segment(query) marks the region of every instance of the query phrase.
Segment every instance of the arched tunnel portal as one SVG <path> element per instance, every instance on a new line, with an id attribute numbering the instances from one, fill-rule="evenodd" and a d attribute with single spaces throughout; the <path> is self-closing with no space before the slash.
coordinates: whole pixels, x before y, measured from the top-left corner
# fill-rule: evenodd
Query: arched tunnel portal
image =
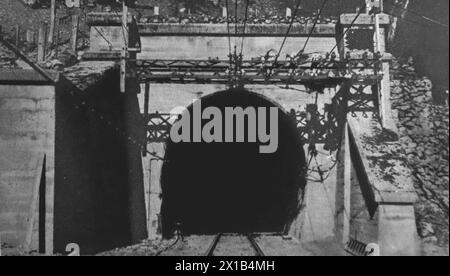
<path id="1" fill-rule="evenodd" d="M 285 232 L 298 215 L 306 182 L 302 173 L 305 163 L 305 156 L 302 142 L 294 121 L 279 105 L 261 95 L 241 89 L 218 92 L 201 98 L 201 110 L 211 107 L 217 107 L 224 115 L 226 107 L 258 108 L 262 107 L 278 109 L 278 148 L 274 153 L 266 154 L 260 152 L 260 143 L 233 143 L 203 142 L 199 143 L 185 142 L 176 143 L 169 139 L 166 145 L 165 162 L 162 169 L 161 183 L 162 187 L 162 204 L 161 215 L 163 237 L 171 237 L 178 228 L 186 235 L 202 235 L 222 233 L 240 233 Z M 187 109 L 191 115 L 194 108 L 192 104 Z M 269 122 L 269 111 L 266 111 L 266 122 Z M 225 116 L 223 116 L 223 132 L 225 132 Z M 208 120 L 202 120 L 202 127 L 206 124 Z M 248 129 L 248 120 L 245 125 L 246 134 Z"/>

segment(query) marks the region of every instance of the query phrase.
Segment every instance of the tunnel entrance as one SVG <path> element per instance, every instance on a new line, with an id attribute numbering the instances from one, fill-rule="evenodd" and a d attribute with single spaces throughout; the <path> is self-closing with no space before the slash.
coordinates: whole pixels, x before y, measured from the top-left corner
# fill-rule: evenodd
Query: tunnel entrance
<path id="1" fill-rule="evenodd" d="M 220 109 L 224 115 L 225 107 L 255 107 L 278 107 L 278 150 L 270 154 L 261 154 L 259 150 L 260 143 L 192 143 L 167 141 L 165 159 L 161 175 L 162 197 L 161 217 L 163 237 L 168 238 L 173 236 L 178 224 L 185 235 L 204 235 L 222 233 L 285 232 L 298 214 L 301 202 L 301 197 L 306 182 L 302 174 L 302 169 L 305 165 L 305 156 L 300 136 L 297 131 L 295 123 L 278 105 L 258 94 L 241 89 L 218 92 L 201 99 L 202 110 L 212 106 Z M 187 108 L 192 115 L 193 105 Z M 248 121 L 244 126 L 247 132 Z M 202 121 L 202 125 L 206 125 L 207 121 Z M 269 114 L 266 121 L 269 122 Z"/>

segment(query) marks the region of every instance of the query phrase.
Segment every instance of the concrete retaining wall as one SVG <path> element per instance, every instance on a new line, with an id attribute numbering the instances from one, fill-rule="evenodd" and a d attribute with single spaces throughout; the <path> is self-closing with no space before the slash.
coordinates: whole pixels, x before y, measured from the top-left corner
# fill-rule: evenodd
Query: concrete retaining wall
<path id="1" fill-rule="evenodd" d="M 352 161 L 356 171 L 352 192 L 352 199 L 357 199 L 360 203 L 352 206 L 361 209 L 351 222 L 353 234 L 362 233 L 358 236 L 365 242 L 378 242 L 382 256 L 420 255 L 420 243 L 417 230 L 414 206 L 417 199 L 411 172 L 403 158 L 398 153 L 402 151 L 397 135 L 381 128 L 379 122 L 373 119 L 360 117 L 354 118 L 349 116 L 350 138 Z"/>
<path id="2" fill-rule="evenodd" d="M 226 24 L 191 24 L 187 25 L 177 24 L 144 24 L 139 26 L 139 32 L 141 36 L 142 51 L 137 58 L 144 59 L 205 59 L 218 57 L 226 60 L 229 52 L 227 29 Z M 278 51 L 287 31 L 287 25 L 254 25 L 250 24 L 247 29 L 243 53 L 247 59 L 264 55 L 271 49 Z M 123 31 L 121 26 L 107 26 L 93 22 L 90 31 L 90 51 L 97 52 L 115 50 L 121 50 L 123 42 Z M 318 24 L 304 52 L 329 52 L 335 44 L 335 24 Z M 298 24 L 293 27 L 280 56 L 281 60 L 285 59 L 286 54 L 296 53 L 303 47 L 312 26 Z M 239 52 L 241 48 L 242 32 L 241 25 L 238 29 L 238 35 L 231 38 L 232 50 L 236 45 Z M 230 26 L 232 35 L 234 32 L 234 26 Z"/>
<path id="3" fill-rule="evenodd" d="M 227 24 L 187 24 L 165 23 L 150 23 L 148 24 L 139 24 L 139 31 L 142 36 L 160 35 L 164 34 L 169 35 L 213 36 L 228 36 L 228 28 Z M 258 36 L 262 37 L 279 36 L 284 37 L 288 30 L 289 26 L 288 24 L 247 24 L 245 32 L 246 36 Z M 292 27 L 288 35 L 289 37 L 307 36 L 311 32 L 313 25 L 311 24 L 303 24 L 295 23 Z M 335 24 L 317 24 L 312 32 L 316 36 L 329 36 L 333 37 L 335 34 Z M 236 28 L 235 24 L 230 24 L 230 35 L 241 37 L 244 31 L 243 24 L 238 24 L 237 29 L 237 35 L 235 31 Z"/>
<path id="4" fill-rule="evenodd" d="M 201 36 L 197 37 L 183 36 L 145 36 L 141 38 L 142 44 L 142 52 L 137 57 L 141 59 L 205 59 L 212 58 L 227 59 L 229 51 L 228 38 L 224 36 L 220 37 L 211 37 Z M 274 49 L 275 53 L 279 50 L 283 40 L 283 37 L 247 37 L 245 41 L 243 54 L 245 59 L 249 59 L 264 56 L 270 49 Z M 334 38 L 322 38 L 314 37 L 310 39 L 305 51 L 306 53 L 316 52 L 321 52 L 325 53 L 331 50 L 336 42 Z M 306 41 L 306 37 L 294 37 L 287 40 L 280 56 L 280 60 L 284 60 L 287 54 L 296 54 L 303 46 Z M 236 44 L 239 53 L 241 48 L 241 38 L 231 38 L 232 50 Z"/>
<path id="5" fill-rule="evenodd" d="M 222 36 L 218 35 L 220 27 L 214 27 L 216 34 L 212 35 L 196 35 L 200 30 L 195 30 L 193 35 L 183 35 L 181 29 L 188 29 L 193 28 L 180 26 L 177 35 L 168 35 L 160 32 L 167 32 L 167 26 L 162 26 L 152 34 L 145 33 L 141 38 L 142 44 L 142 52 L 137 57 L 143 59 L 207 59 L 212 56 L 226 59 L 228 52 L 228 38 L 224 32 Z M 335 194 L 335 178 L 334 174 L 327 180 L 326 189 L 320 185 L 313 185 L 307 188 L 306 201 L 309 202 L 299 218 L 292 224 L 290 234 L 306 241 L 323 240 L 333 238 L 336 225 L 334 219 L 336 210 L 334 206 Z M 193 100 L 215 92 L 225 90 L 227 86 L 219 85 L 150 84 L 149 112 L 168 113 L 177 106 L 185 107 L 191 104 Z M 161 178 L 161 170 L 163 163 L 149 155 L 143 159 L 149 238 L 160 237 Z M 267 97 L 280 105 L 286 110 L 305 110 L 306 104 L 315 102 L 315 95 L 304 93 L 294 90 L 285 90 L 275 85 L 268 86 L 245 86 L 249 90 Z M 247 59 L 264 55 L 270 49 L 278 50 L 282 42 L 283 38 L 272 32 L 264 37 L 258 35 L 246 37 L 243 52 Z M 306 52 L 313 52 L 317 51 L 326 52 L 332 49 L 336 42 L 333 33 L 329 31 L 328 35 L 315 36 L 310 39 Z M 286 44 L 280 59 L 284 59 L 286 54 L 296 53 L 305 43 L 306 38 L 301 35 L 287 38 Z M 155 152 L 159 157 L 164 157 L 165 151 L 163 144 L 154 143 L 149 145 L 148 149 Z M 323 109 L 323 104 L 330 100 L 334 91 L 329 91 L 319 97 L 319 109 Z M 240 49 L 241 38 L 232 38 L 231 43 Z M 141 112 L 143 112 L 144 104 L 144 96 L 142 92 L 139 97 Z M 305 90 L 305 87 L 298 86 L 294 89 Z M 266 33 L 270 30 L 269 26 L 265 28 Z M 140 91 L 144 91 L 143 84 Z M 330 204 L 329 199 L 334 200 Z"/>
<path id="6" fill-rule="evenodd" d="M 19 85 L 0 85 L 0 233 L 2 237 L 2 242 L 19 250 L 45 250 L 50 253 L 53 247 L 53 210 L 54 176 L 55 136 L 55 86 L 43 85 Z M 45 211 L 46 222 L 39 221 L 39 210 Z M 39 199 L 39 186 L 45 184 L 45 190 Z M 37 229 L 41 229 L 41 235 L 46 235 L 39 238 Z M 43 204 L 45 195 L 45 206 L 39 206 L 39 201 Z M 44 157 L 47 157 L 44 166 Z M 42 179 L 40 174 L 45 173 Z"/>
<path id="7" fill-rule="evenodd" d="M 82 254 L 90 254 L 136 243 L 146 238 L 144 198 L 140 147 L 129 142 L 128 138 L 139 139 L 142 130 L 138 113 L 136 96 L 122 94 L 119 90 L 119 70 L 111 69 L 103 72 L 101 76 L 82 91 L 63 78 L 58 85 L 57 126 L 57 145 L 55 203 L 55 252 L 63 252 L 67 243 L 79 243 Z"/>
<path id="8" fill-rule="evenodd" d="M 306 200 L 306 208 L 303 213 L 291 226 L 290 233 L 305 242 L 330 239 L 334 238 L 336 225 L 334 219 L 337 210 L 335 206 L 336 190 L 336 176 L 334 171 L 324 185 L 313 183 L 307 187 Z M 176 107 L 187 107 L 192 101 L 218 91 L 226 90 L 226 86 L 222 85 L 166 84 L 150 84 L 149 112 L 169 113 Z M 161 170 L 163 162 L 149 155 L 143 159 L 144 169 L 144 178 L 148 219 L 148 229 L 150 238 L 160 237 L 160 226 L 161 188 Z M 258 93 L 270 99 L 280 105 L 287 111 L 292 109 L 299 110 L 305 110 L 306 104 L 315 102 L 315 94 L 302 93 L 295 90 L 286 90 L 274 85 L 254 85 L 246 87 L 251 91 Z M 162 158 L 165 154 L 165 148 L 163 143 L 153 143 L 148 146 L 148 150 L 155 153 Z M 325 94 L 318 97 L 319 109 L 323 109 L 323 105 L 332 97 L 334 91 L 328 89 Z M 143 113 L 144 101 L 144 96 L 142 92 L 139 96 L 141 111 Z M 320 154 L 318 162 L 327 162 L 326 157 Z M 299 86 L 293 88 L 302 90 L 306 88 Z M 143 85 L 140 90 L 144 91 Z"/>
<path id="9" fill-rule="evenodd" d="M 86 85 L 84 91 L 62 76 L 55 84 L 29 85 L 21 83 L 10 85 L 0 85 L 0 231 L 2 246 L 10 249 L 3 254 L 27 253 L 31 251 L 64 253 L 67 243 L 78 243 L 84 255 L 138 242 L 146 237 L 144 198 L 142 179 L 141 148 L 129 142 L 128 137 L 140 138 L 142 129 L 136 95 L 127 96 L 119 92 L 119 70 L 105 71 L 95 82 Z"/>

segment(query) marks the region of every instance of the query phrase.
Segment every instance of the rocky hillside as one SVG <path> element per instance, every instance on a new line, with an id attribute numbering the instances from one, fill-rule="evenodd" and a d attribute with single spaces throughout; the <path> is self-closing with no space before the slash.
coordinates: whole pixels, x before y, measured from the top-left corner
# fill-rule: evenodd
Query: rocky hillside
<path id="1" fill-rule="evenodd" d="M 405 150 L 407 161 L 414 174 L 416 190 L 420 199 L 416 206 L 416 214 L 419 234 L 424 243 L 425 255 L 448 255 L 449 235 L 449 114 L 449 104 L 439 105 L 433 104 L 432 93 L 432 83 L 429 78 L 419 76 L 415 71 L 413 59 L 394 62 L 392 73 L 393 80 L 392 85 L 392 93 L 393 107 L 398 113 L 398 125 L 400 132 L 401 141 Z"/>
<path id="2" fill-rule="evenodd" d="M 435 102 L 442 102 L 445 96 L 445 92 L 449 88 L 449 30 L 448 26 L 449 22 L 449 0 L 400 0 L 407 5 L 407 11 L 398 8 L 394 9 L 388 6 L 387 10 L 397 16 L 404 16 L 399 25 L 392 52 L 398 57 L 406 58 L 412 56 L 415 60 L 414 66 L 417 73 L 423 76 L 429 76 L 433 83 L 433 94 Z M 386 2 L 393 2 L 392 0 Z"/>

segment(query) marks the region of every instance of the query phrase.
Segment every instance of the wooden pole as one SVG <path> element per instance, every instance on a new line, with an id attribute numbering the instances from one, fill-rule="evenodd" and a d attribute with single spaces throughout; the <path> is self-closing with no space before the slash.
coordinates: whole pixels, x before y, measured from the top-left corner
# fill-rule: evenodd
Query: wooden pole
<path id="1" fill-rule="evenodd" d="M 126 61 L 128 49 L 128 44 L 127 40 L 128 36 L 127 31 L 128 33 L 128 28 L 126 28 L 128 21 L 128 8 L 125 3 L 125 1 L 123 1 L 122 20 L 122 25 L 124 37 L 123 38 L 123 44 L 121 54 L 120 76 L 120 91 L 125 94 L 126 86 L 126 66 L 127 62 Z"/>
<path id="2" fill-rule="evenodd" d="M 34 45 L 35 43 L 35 32 L 30 30 L 27 30 L 26 37 L 26 43 L 29 45 Z"/>
<path id="3" fill-rule="evenodd" d="M 350 147 L 349 128 L 348 123 L 345 123 L 344 132 L 344 191 L 343 195 L 344 197 L 344 202 L 343 206 L 344 210 L 343 233 L 343 244 L 346 244 L 348 242 L 350 234 L 350 222 L 351 218 L 349 216 L 351 212 L 351 185 L 352 165 Z"/>
<path id="4" fill-rule="evenodd" d="M 380 21 L 379 14 L 377 13 L 374 15 L 375 19 L 375 52 L 380 52 L 382 51 L 381 46 L 381 36 L 380 31 L 381 33 L 380 26 Z"/>
<path id="5" fill-rule="evenodd" d="M 291 18 L 292 16 L 292 8 L 291 10 L 288 6 L 288 8 L 286 8 L 286 18 Z"/>
<path id="6" fill-rule="evenodd" d="M 56 0 L 51 0 L 50 15 L 50 27 L 49 32 L 48 41 L 50 45 L 53 44 L 54 40 L 55 25 L 56 17 Z"/>
<path id="7" fill-rule="evenodd" d="M 73 15 L 72 18 L 72 26 L 71 45 L 71 49 L 75 54 L 77 50 L 78 33 L 79 21 L 79 16 L 77 15 Z"/>
<path id="8" fill-rule="evenodd" d="M 20 28 L 19 24 L 16 24 L 15 29 L 15 46 L 18 48 L 20 45 L 19 46 L 20 42 Z"/>
<path id="9" fill-rule="evenodd" d="M 38 36 L 38 44 L 37 57 L 37 61 L 38 63 L 42 63 L 43 62 L 45 58 L 45 54 L 46 38 L 45 29 L 46 29 L 44 24 L 43 24 L 39 27 Z"/>
<path id="10" fill-rule="evenodd" d="M 144 115 L 146 120 L 148 119 L 149 111 L 149 100 L 150 88 L 150 84 L 151 83 L 147 82 L 145 84 L 145 93 L 144 110 Z"/>
<path id="11" fill-rule="evenodd" d="M 406 0 L 403 5 L 402 7 L 402 11 L 403 10 L 401 14 L 400 19 L 397 17 L 392 17 L 392 21 L 391 26 L 389 30 L 388 39 L 389 44 L 393 45 L 396 34 L 399 22 L 403 21 L 406 15 L 407 9 L 409 5 L 410 1 L 408 0 Z M 396 6 L 394 6 L 390 9 L 390 13 L 393 14 L 395 12 L 396 8 Z"/>
<path id="12" fill-rule="evenodd" d="M 145 83 L 144 106 L 144 127 L 145 131 L 147 128 L 149 111 L 149 105 L 150 87 L 150 83 L 148 82 Z M 143 151 L 143 155 L 144 157 L 147 156 L 147 142 L 145 142 Z M 147 131 L 144 132 L 144 141 L 146 141 Z"/>
<path id="13" fill-rule="evenodd" d="M 54 43 L 55 47 L 55 58 L 58 58 L 58 48 L 60 37 L 60 32 L 58 31 L 56 31 L 56 35 Z"/>

